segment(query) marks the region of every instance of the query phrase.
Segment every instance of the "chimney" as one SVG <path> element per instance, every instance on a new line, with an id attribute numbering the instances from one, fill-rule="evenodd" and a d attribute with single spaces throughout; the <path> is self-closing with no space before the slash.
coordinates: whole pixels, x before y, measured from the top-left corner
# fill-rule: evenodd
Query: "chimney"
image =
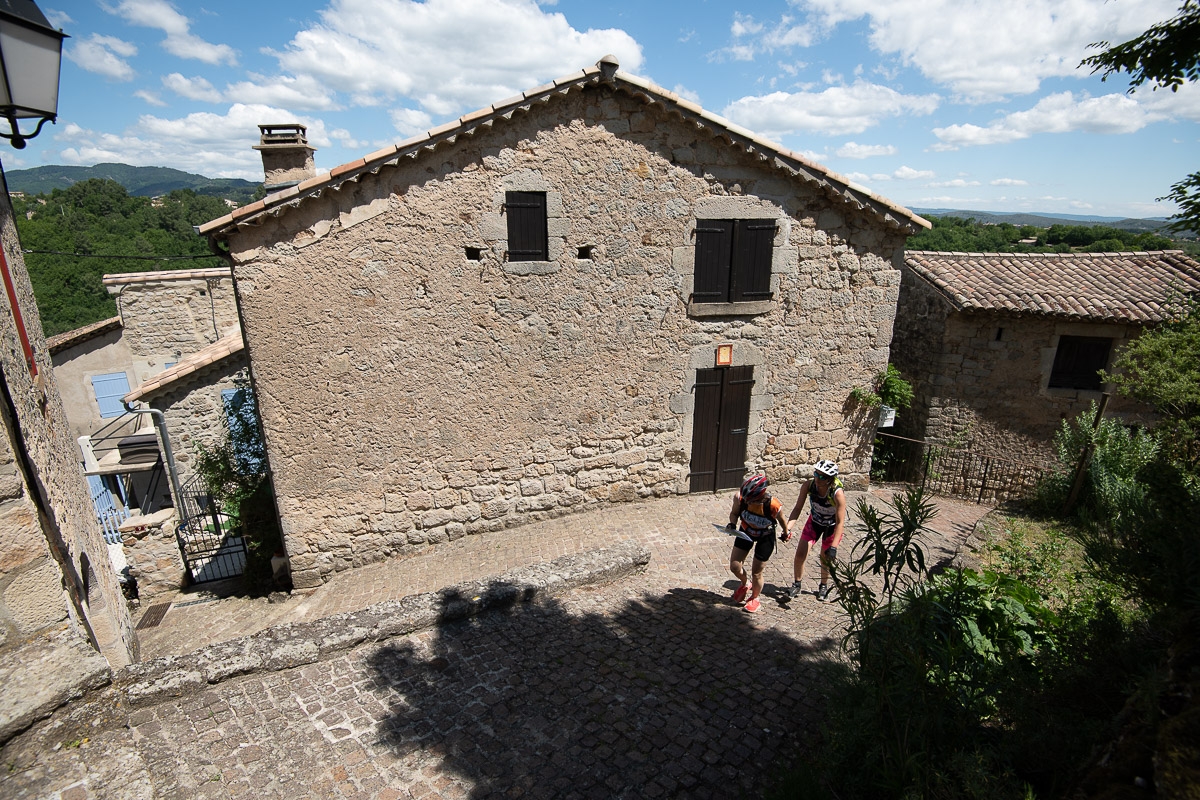
<path id="1" fill-rule="evenodd" d="M 297 124 L 260 125 L 260 143 L 252 148 L 261 151 L 265 176 L 265 188 L 268 193 L 275 192 L 297 184 L 316 175 L 316 170 L 312 155 L 316 150 L 307 143 L 305 126 Z"/>

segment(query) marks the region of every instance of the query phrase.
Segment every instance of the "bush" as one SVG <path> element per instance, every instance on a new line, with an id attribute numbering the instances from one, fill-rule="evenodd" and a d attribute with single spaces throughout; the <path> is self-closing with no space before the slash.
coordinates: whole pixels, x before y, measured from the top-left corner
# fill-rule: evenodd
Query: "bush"
<path id="1" fill-rule="evenodd" d="M 1138 477 L 1141 470 L 1154 461 L 1159 451 L 1159 444 L 1153 436 L 1141 429 L 1129 430 L 1113 419 L 1102 419 L 1099 426 L 1093 430 L 1092 422 L 1098 411 L 1094 402 L 1089 410 L 1072 420 L 1064 420 L 1054 439 L 1056 462 L 1043 476 L 1035 492 L 1034 504 L 1044 514 L 1058 514 L 1065 509 L 1080 461 L 1090 445 L 1092 452 L 1080 493 L 1071 512 L 1085 525 L 1104 525 L 1125 515 L 1141 503 L 1144 488 Z"/>

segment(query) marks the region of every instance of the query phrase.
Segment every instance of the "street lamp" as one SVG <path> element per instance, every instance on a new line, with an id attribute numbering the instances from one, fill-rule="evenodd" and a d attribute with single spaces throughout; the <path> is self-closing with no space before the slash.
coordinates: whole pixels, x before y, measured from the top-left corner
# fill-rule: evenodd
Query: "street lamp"
<path id="1" fill-rule="evenodd" d="M 11 133 L 0 132 L 0 137 L 10 139 L 14 149 L 24 149 L 27 140 L 37 136 L 46 121 L 55 121 L 57 114 L 59 79 L 63 41 L 67 35 L 51 27 L 48 21 L 32 0 L 0 0 L 0 116 L 8 121 Z M 38 119 L 36 128 L 31 134 L 22 134 L 18 127 L 18 119 Z"/>

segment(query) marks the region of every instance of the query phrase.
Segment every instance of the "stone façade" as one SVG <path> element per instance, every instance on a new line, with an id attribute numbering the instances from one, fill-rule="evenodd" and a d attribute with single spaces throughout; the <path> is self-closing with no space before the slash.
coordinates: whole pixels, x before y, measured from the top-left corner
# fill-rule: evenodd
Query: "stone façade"
<path id="1" fill-rule="evenodd" d="M 201 230 L 228 242 L 251 367 L 295 585 L 313 586 L 335 571 L 427 545 L 612 502 L 688 492 L 696 370 L 713 367 L 717 344 L 733 344 L 733 364 L 755 370 L 745 465 L 786 483 L 821 457 L 838 459 L 851 486 L 866 485 L 874 423 L 845 405 L 851 389 L 868 382 L 888 361 L 904 239 L 919 217 L 898 221 L 778 168 L 769 158 L 736 146 L 720 126 L 698 125 L 618 81 L 588 83 L 359 175 L 356 180 L 304 194 L 304 202 L 231 225 L 210 223 Z M 757 308 L 697 309 L 690 301 L 696 219 L 759 218 L 776 220 L 770 301 Z M 502 203 L 511 191 L 546 191 L 550 245 L 548 262 L 508 262 Z"/>

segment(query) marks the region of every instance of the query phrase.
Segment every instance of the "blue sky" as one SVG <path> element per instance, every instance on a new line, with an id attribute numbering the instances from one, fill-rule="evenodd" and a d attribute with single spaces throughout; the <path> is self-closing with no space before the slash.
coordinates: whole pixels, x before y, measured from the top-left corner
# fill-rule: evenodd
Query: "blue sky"
<path id="1" fill-rule="evenodd" d="M 907 207 L 1151 217 L 1171 214 L 1174 206 L 1155 201 L 1200 161 L 1200 87 L 1128 93 L 1124 75 L 1103 82 L 1077 66 L 1097 40 L 1123 41 L 1176 14 L 1180 0 L 687 0 L 565 0 L 538 3 L 525 0 L 296 0 L 290 1 L 38 0 L 48 18 L 67 33 L 58 119 L 23 151 L 4 150 L 4 168 L 106 162 L 168 166 L 213 177 L 262 178 L 257 123 L 305 123 L 322 171 L 615 54 L 623 70 L 654 81 Z"/>

